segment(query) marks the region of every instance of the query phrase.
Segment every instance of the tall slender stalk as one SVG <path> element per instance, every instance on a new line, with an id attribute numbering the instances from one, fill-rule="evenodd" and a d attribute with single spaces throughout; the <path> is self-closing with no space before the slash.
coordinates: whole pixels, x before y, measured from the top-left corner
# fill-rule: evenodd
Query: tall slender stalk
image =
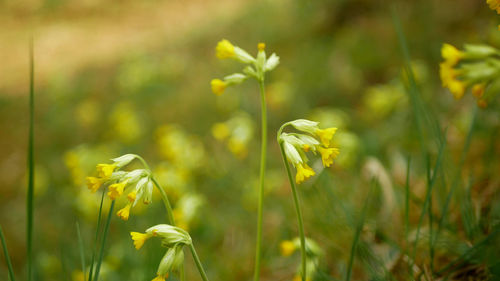
<path id="1" fill-rule="evenodd" d="M 167 217 L 171 225 L 176 226 L 172 208 L 170 202 L 166 193 L 162 186 L 159 183 L 154 177 L 152 174 L 150 177 L 154 184 L 157 188 L 162 196 L 162 200 L 165 206 L 167 214 Z M 184 263 L 183 263 L 180 268 L 180 277 L 181 281 L 185 281 L 185 274 Z M 152 171 L 147 163 L 141 156 L 137 156 L 137 157 L 141 162 L 147 170 Z"/>
<path id="2" fill-rule="evenodd" d="M 33 38 L 30 38 L 29 57 L 30 55 L 30 84 L 29 107 L 29 125 L 28 148 L 28 183 L 26 207 L 27 209 L 27 258 L 27 267 L 28 273 L 27 280 L 31 281 L 33 273 L 33 256 L 32 251 L 33 245 L 33 208 L 34 186 L 34 61 L 33 42 Z"/>
<path id="3" fill-rule="evenodd" d="M 3 251 L 5 259 L 7 265 L 9 278 L 11 281 L 15 281 L 16 280 L 15 277 L 12 264 L 10 257 L 5 240 L 2 228 L 0 225 L 0 239 L 3 249 Z"/>
<path id="4" fill-rule="evenodd" d="M 190 249 L 196 265 L 199 272 L 203 280 L 204 281 L 209 281 L 207 276 L 204 270 L 201 262 L 198 256 L 194 247 L 193 243 L 190 244 Z"/>
<path id="5" fill-rule="evenodd" d="M 259 82 L 261 101 L 261 148 L 260 171 L 259 198 L 258 205 L 258 218 L 257 227 L 256 250 L 255 262 L 254 277 L 254 281 L 259 281 L 260 271 L 262 234 L 263 214 L 263 208 L 264 186 L 265 171 L 266 167 L 267 143 L 267 114 L 265 93 L 264 86 L 264 80 L 262 77 Z"/>
<path id="6" fill-rule="evenodd" d="M 288 163 L 284 149 L 283 142 L 279 143 L 282 156 L 292 190 L 297 216 L 298 223 L 299 229 L 300 242 L 301 256 L 301 269 L 302 267 L 301 273 L 302 281 L 306 281 L 306 252 L 305 237 L 302 216 L 298 194 L 296 187 L 294 183 L 292 174 Z"/>

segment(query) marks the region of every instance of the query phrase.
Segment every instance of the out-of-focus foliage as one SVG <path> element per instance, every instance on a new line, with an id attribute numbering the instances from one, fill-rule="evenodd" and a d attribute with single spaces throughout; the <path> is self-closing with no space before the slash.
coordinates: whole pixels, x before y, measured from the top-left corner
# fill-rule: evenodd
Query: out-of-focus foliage
<path id="1" fill-rule="evenodd" d="M 35 262 L 37 280 L 82 280 L 75 221 L 79 223 L 90 256 L 100 197 L 85 188 L 85 176 L 92 175 L 96 164 L 129 152 L 143 155 L 171 198 L 176 218 L 189 230 L 208 275 L 214 280 L 248 280 L 252 275 L 255 237 L 259 150 L 259 97 L 257 84 L 248 82 L 217 97 L 210 92 L 210 79 L 234 71 L 234 62 L 215 60 L 214 45 L 224 37 L 247 49 L 256 48 L 257 42 L 266 42 L 266 50 L 280 54 L 280 65 L 266 78 L 269 116 L 269 150 L 264 211 L 264 244 L 262 280 L 291 280 L 295 275 L 300 256 L 281 257 L 279 243 L 297 237 L 296 219 L 290 190 L 274 133 L 286 121 L 305 117 L 339 129 L 334 139 L 341 153 L 332 167 L 323 169 L 318 158 L 309 163 L 318 174 L 300 187 L 306 234 L 323 249 L 314 280 L 344 280 L 354 234 L 367 194 L 371 195 L 355 258 L 352 280 L 385 280 L 391 276 L 397 280 L 407 280 L 407 261 L 425 197 L 428 167 L 435 167 L 439 149 L 437 138 L 426 136 L 429 152 L 428 164 L 420 145 L 407 89 L 409 80 L 402 70 L 404 63 L 389 8 L 394 6 L 406 35 L 413 60 L 411 64 L 422 99 L 443 132 L 447 143 L 434 189 L 431 210 L 434 232 L 450 189 L 473 115 L 475 102 L 470 94 L 458 102 L 439 82 L 440 47 L 444 41 L 460 46 L 466 43 L 487 43 L 500 48 L 500 33 L 496 25 L 498 19 L 483 1 L 375 1 L 367 0 L 339 1 L 321 0 L 235 1 L 224 10 L 225 1 L 146 1 L 142 5 L 126 0 L 119 9 L 113 1 L 0 1 L 1 31 L 10 27 L 24 36 L 26 14 L 32 16 L 35 35 L 36 92 Z M 446 221 L 435 245 L 433 268 L 429 268 L 429 226 L 427 214 L 419 234 L 414 270 L 424 275 L 431 270 L 437 272 L 500 227 L 499 190 L 500 179 L 499 104 L 498 98 L 478 112 L 469 152 L 459 173 L 459 185 L 452 196 Z M 25 245 L 25 162 L 27 126 L 27 82 L 0 86 L 0 222 L 6 235 L 16 272 L 23 274 Z M 162 223 L 165 217 L 159 194 L 154 194 L 150 208 L 135 207 L 128 223 L 113 217 L 104 264 L 101 270 L 101 280 L 149 280 L 155 275 L 157 264 L 164 252 L 154 240 L 136 252 L 128 233 Z M 498 236 L 451 269 L 454 276 L 500 274 L 498 259 Z M 83 36 L 103 32 L 104 47 L 97 40 L 71 47 L 47 62 L 50 48 L 37 42 L 82 42 L 71 33 L 56 30 L 70 24 L 76 19 Z M 405 226 L 405 185 L 407 160 L 411 157 L 409 229 Z M 10 50 L 0 56 L 8 61 L 26 61 L 24 52 Z M 157 29 L 139 28 L 148 25 L 138 14 L 153 11 Z M 88 61 L 71 57 L 82 50 L 106 54 Z M 187 279 L 197 278 L 192 259 L 187 257 Z M 165 17 L 158 17 L 158 9 L 172 6 Z M 119 28 L 121 23 L 137 28 L 130 31 Z M 0 276 L 6 276 L 6 267 L 0 262 Z M 110 203 L 107 199 L 102 210 L 107 211 Z M 58 64 L 72 69 L 57 69 Z"/>

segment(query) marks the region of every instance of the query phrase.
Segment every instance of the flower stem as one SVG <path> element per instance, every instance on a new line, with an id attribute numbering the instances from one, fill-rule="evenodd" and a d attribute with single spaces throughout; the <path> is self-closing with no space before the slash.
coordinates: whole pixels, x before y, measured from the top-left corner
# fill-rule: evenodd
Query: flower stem
<path id="1" fill-rule="evenodd" d="M 306 281 L 306 252 L 305 239 L 303 222 L 302 215 L 300 207 L 299 199 L 297 190 L 295 185 L 293 179 L 284 149 L 283 142 L 279 141 L 280 148 L 282 156 L 287 173 L 290 183 L 292 191 L 296 210 L 299 229 L 300 242 L 301 256 L 301 266 L 302 268 L 301 273 L 302 281 Z"/>
<path id="2" fill-rule="evenodd" d="M 260 266 L 262 235 L 263 213 L 264 182 L 266 165 L 267 145 L 267 114 L 265 94 L 264 85 L 264 80 L 260 78 L 259 82 L 261 101 L 261 148 L 260 171 L 259 200 L 258 203 L 258 216 L 257 229 L 256 250 L 255 262 L 254 277 L 254 281 L 258 281 L 260 273 Z"/>
<path id="3" fill-rule="evenodd" d="M 208 281 L 208 277 L 207 277 L 200 260 L 198 256 L 194 247 L 193 243 L 190 244 L 190 249 L 193 257 L 195 261 L 197 267 L 203 280 L 204 281 Z"/>
<path id="4" fill-rule="evenodd" d="M 171 225 L 176 226 L 172 208 L 170 202 L 166 193 L 162 186 L 161 186 L 151 173 L 150 177 L 153 182 L 159 191 L 162 197 L 162 200 L 165 206 L 167 213 L 167 217 Z M 180 277 L 181 281 L 185 281 L 185 273 L 184 264 L 182 264 L 180 268 Z M 140 160 L 143 165 L 147 170 L 151 171 L 150 167 L 142 157 L 137 155 L 136 157 Z"/>

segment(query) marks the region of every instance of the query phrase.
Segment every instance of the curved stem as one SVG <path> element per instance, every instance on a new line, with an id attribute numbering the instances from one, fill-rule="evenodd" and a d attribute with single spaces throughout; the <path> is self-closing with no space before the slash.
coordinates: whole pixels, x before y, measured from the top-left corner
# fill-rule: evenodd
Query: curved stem
<path id="1" fill-rule="evenodd" d="M 260 171 L 259 198 L 258 205 L 258 218 L 257 227 L 256 250 L 255 262 L 254 275 L 254 281 L 258 281 L 260 273 L 260 266 L 262 235 L 263 213 L 264 182 L 266 165 L 267 145 L 267 114 L 265 94 L 264 85 L 264 79 L 259 80 L 261 103 L 261 148 Z"/>
<path id="2" fill-rule="evenodd" d="M 162 197 L 162 200 L 165 206 L 167 213 L 167 217 L 171 225 L 175 226 L 175 220 L 173 215 L 173 211 L 169 200 L 167 195 L 164 189 L 163 188 L 154 177 L 151 173 L 150 177 L 153 182 L 159 191 Z M 136 154 L 137 159 L 139 159 L 143 165 L 147 170 L 152 171 L 147 163 L 141 156 L 137 155 Z M 185 273 L 184 264 L 182 264 L 180 268 L 180 277 L 181 281 L 185 281 Z"/>
<path id="3" fill-rule="evenodd" d="M 200 260 L 198 256 L 194 247 L 193 243 L 190 244 L 190 249 L 195 262 L 199 272 L 203 280 L 204 281 L 208 281 L 208 278 L 204 270 Z"/>
<path id="4" fill-rule="evenodd" d="M 290 183 L 292 191 L 296 210 L 299 229 L 301 256 L 301 263 L 302 271 L 301 273 L 302 281 L 306 281 L 306 251 L 305 238 L 303 222 L 300 206 L 298 194 L 289 165 L 287 161 L 286 155 L 284 149 L 283 142 L 279 142 L 281 152 L 284 163 Z"/>

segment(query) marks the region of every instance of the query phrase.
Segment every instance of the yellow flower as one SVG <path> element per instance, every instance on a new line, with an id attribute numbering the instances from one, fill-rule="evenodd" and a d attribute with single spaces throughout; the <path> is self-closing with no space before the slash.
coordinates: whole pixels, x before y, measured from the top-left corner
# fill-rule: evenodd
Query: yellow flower
<path id="1" fill-rule="evenodd" d="M 137 194 L 135 190 L 131 192 L 127 195 L 128 200 L 132 203 L 135 201 Z"/>
<path id="2" fill-rule="evenodd" d="M 123 194 L 124 189 L 127 184 L 127 181 L 123 181 L 125 182 L 115 183 L 110 185 L 109 188 L 108 196 L 113 200 L 117 199 L 119 197 Z"/>
<path id="3" fill-rule="evenodd" d="M 227 83 L 219 79 L 215 79 L 211 80 L 211 88 L 213 93 L 217 95 L 219 95 L 223 94 L 227 86 Z"/>
<path id="4" fill-rule="evenodd" d="M 153 279 L 151 280 L 154 281 L 165 281 L 165 278 L 168 278 L 168 274 L 164 275 L 163 277 L 163 275 L 159 275 Z"/>
<path id="5" fill-rule="evenodd" d="M 442 86 L 444 87 L 447 87 L 450 82 L 454 80 L 455 80 L 456 74 L 456 70 L 450 65 L 444 62 L 440 64 L 440 77 L 442 82 Z"/>
<path id="6" fill-rule="evenodd" d="M 103 182 L 103 180 L 99 178 L 93 177 L 87 177 L 86 180 L 88 189 L 91 190 L 92 193 L 94 193 L 99 189 Z"/>
<path id="7" fill-rule="evenodd" d="M 337 129 L 338 128 L 329 128 L 325 129 L 316 129 L 315 133 L 316 133 L 319 137 L 324 146 L 328 147 L 330 145 L 330 141 L 335 133 Z"/>
<path id="8" fill-rule="evenodd" d="M 293 279 L 293 281 L 302 281 L 302 277 L 299 275 L 295 275 Z M 311 278 L 310 277 L 306 277 L 306 280 L 304 281 L 311 281 Z"/>
<path id="9" fill-rule="evenodd" d="M 445 43 L 442 47 L 441 52 L 442 57 L 444 58 L 446 63 L 450 64 L 452 66 L 456 65 L 464 56 L 464 53 L 453 46 L 449 44 Z"/>
<path id="10" fill-rule="evenodd" d="M 220 59 L 231 58 L 235 56 L 235 48 L 228 40 L 224 39 L 220 41 L 219 41 L 216 47 L 216 56 Z"/>
<path id="11" fill-rule="evenodd" d="M 477 101 L 477 105 L 482 108 L 486 108 L 487 107 L 487 103 L 484 99 L 480 99 Z"/>
<path id="12" fill-rule="evenodd" d="M 460 99 L 464 95 L 466 86 L 465 85 L 462 81 L 458 80 L 454 80 L 449 82 L 448 87 L 450 91 L 454 96 L 456 99 Z"/>
<path id="13" fill-rule="evenodd" d="M 116 164 L 98 164 L 96 168 L 97 168 L 97 170 L 99 177 L 106 179 L 110 177 L 116 167 Z"/>
<path id="14" fill-rule="evenodd" d="M 147 234 L 136 232 L 130 232 L 135 248 L 138 250 L 142 247 L 147 239 L 151 237 L 149 234 Z"/>
<path id="15" fill-rule="evenodd" d="M 230 131 L 228 127 L 225 123 L 217 123 L 212 126 L 212 134 L 217 140 L 221 141 L 225 139 L 230 135 Z"/>
<path id="16" fill-rule="evenodd" d="M 318 147 L 318 151 L 321 153 L 323 166 L 325 167 L 329 167 L 333 162 L 333 160 L 337 157 L 339 153 L 339 149 L 337 148 L 328 148 Z"/>
<path id="17" fill-rule="evenodd" d="M 500 1 L 498 0 L 488 0 L 486 1 L 490 8 L 490 9 L 495 10 L 496 10 L 499 15 L 500 13 Z"/>
<path id="18" fill-rule="evenodd" d="M 258 50 L 260 51 L 264 51 L 266 46 L 265 43 L 258 43 Z"/>
<path id="19" fill-rule="evenodd" d="M 287 257 L 293 254 L 297 247 L 294 242 L 289 240 L 285 240 L 280 243 L 280 249 L 281 255 Z"/>
<path id="20" fill-rule="evenodd" d="M 485 88 L 485 84 L 481 83 L 482 84 L 475 84 L 472 88 L 471 90 L 473 95 L 477 98 L 481 98 L 483 96 Z"/>
<path id="21" fill-rule="evenodd" d="M 301 163 L 297 165 L 296 182 L 298 184 L 302 183 L 304 180 L 310 177 L 315 175 L 315 174 L 314 170 L 304 163 Z"/>
<path id="22" fill-rule="evenodd" d="M 127 204 L 124 208 L 120 209 L 117 213 L 117 216 L 121 218 L 122 220 L 127 221 L 129 217 L 130 213 L 131 204 Z"/>

